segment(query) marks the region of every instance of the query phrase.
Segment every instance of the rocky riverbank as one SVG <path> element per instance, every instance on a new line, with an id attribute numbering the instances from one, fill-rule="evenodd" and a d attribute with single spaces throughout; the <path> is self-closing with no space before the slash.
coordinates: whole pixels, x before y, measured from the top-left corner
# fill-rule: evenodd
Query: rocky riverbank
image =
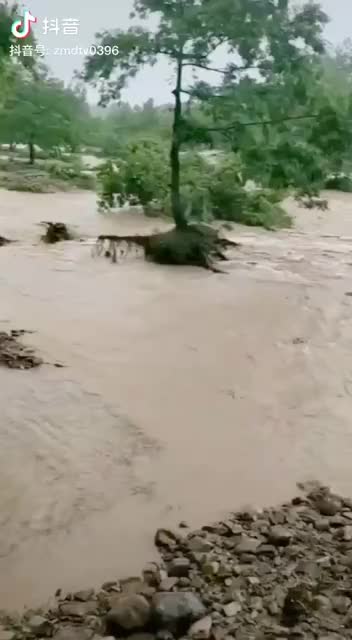
<path id="1" fill-rule="evenodd" d="M 3 613 L 1 617 L 0 640 L 14 640 L 26 638 L 53 638 L 57 640 L 99 640 L 104 637 L 138 640 L 172 640 L 180 637 L 195 640 L 256 640 L 273 638 L 280 639 L 335 640 L 339 638 L 352 638 L 352 500 L 343 498 L 322 487 L 314 487 L 311 491 L 275 508 L 234 513 L 221 522 L 205 526 L 200 530 L 189 532 L 186 523 L 181 523 L 179 532 L 158 530 L 154 539 L 162 557 L 159 564 L 151 563 L 144 568 L 142 576 L 106 583 L 97 591 L 90 589 L 71 594 L 56 593 L 54 605 L 45 611 L 28 611 L 22 616 Z"/>

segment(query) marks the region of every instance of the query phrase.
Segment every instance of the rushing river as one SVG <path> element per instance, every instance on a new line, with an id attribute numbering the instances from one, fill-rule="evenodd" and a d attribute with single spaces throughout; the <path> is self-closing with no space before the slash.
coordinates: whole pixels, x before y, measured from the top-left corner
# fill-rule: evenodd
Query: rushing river
<path id="1" fill-rule="evenodd" d="M 62 362 L 64 369 L 46 365 L 34 371 L 0 370 L 1 409 L 0 432 L 0 602 L 2 608 L 44 603 L 58 588 L 73 589 L 92 585 L 128 573 L 139 572 L 144 562 L 154 557 L 153 534 L 157 525 L 176 525 L 182 519 L 195 526 L 247 503 L 262 505 L 284 499 L 292 493 L 298 480 L 317 479 L 352 494 L 352 423 L 352 298 L 344 294 L 352 289 L 352 196 L 331 194 L 331 210 L 325 213 L 294 210 L 298 223 L 292 232 L 271 233 L 237 229 L 243 245 L 233 256 L 226 276 L 195 269 L 159 267 L 131 257 L 114 266 L 104 258 L 92 258 L 91 244 L 98 233 L 126 233 L 162 227 L 161 223 L 126 213 L 109 218 L 97 215 L 93 194 L 23 194 L 3 191 L 0 195 L 0 234 L 18 241 L 0 249 L 0 330 L 23 329 L 34 331 L 23 338 L 49 363 Z M 72 225 L 82 240 L 47 247 L 38 242 L 41 220 L 62 221 Z"/>

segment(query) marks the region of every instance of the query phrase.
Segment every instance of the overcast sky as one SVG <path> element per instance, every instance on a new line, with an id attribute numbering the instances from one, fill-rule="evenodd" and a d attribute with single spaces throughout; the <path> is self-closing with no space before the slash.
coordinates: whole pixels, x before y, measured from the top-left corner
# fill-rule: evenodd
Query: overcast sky
<path id="1" fill-rule="evenodd" d="M 69 47 L 77 45 L 85 48 L 94 42 L 94 35 L 97 31 L 112 28 L 125 28 L 130 25 L 129 14 L 134 0 L 105 0 L 91 1 L 89 7 L 87 0 L 62 0 L 58 3 L 50 3 L 46 0 L 28 0 L 25 5 L 39 21 L 35 26 L 35 32 L 40 43 L 53 52 L 55 47 Z M 131 84 L 124 97 L 133 103 L 141 103 L 153 96 L 155 103 L 164 103 L 170 101 L 170 87 L 171 71 L 166 63 L 150 69 L 144 70 Z M 329 41 L 336 44 L 352 36 L 352 0 L 321 0 L 322 7 L 330 17 L 331 21 L 326 30 L 326 36 Z M 75 69 L 79 68 L 82 63 L 82 56 L 56 55 L 52 53 L 45 59 L 54 74 L 69 83 Z M 63 21 L 69 18 L 77 19 L 79 23 L 77 35 L 63 35 Z M 58 19 L 59 33 L 51 32 L 44 35 L 43 19 L 53 20 Z"/>

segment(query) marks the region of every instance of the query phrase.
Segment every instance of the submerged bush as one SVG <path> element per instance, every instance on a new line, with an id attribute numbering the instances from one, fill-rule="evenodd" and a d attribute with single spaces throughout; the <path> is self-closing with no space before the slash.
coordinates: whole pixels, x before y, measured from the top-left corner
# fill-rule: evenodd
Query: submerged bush
<path id="1" fill-rule="evenodd" d="M 191 221 L 211 222 L 216 219 L 230 221 L 252 226 L 260 226 L 270 229 L 290 226 L 291 220 L 288 214 L 278 204 L 284 196 L 283 192 L 266 189 L 257 189 L 250 191 L 246 188 L 243 180 L 241 163 L 238 156 L 220 157 L 217 162 L 209 162 L 202 154 L 193 152 L 181 155 L 181 196 L 187 219 Z M 126 204 L 142 206 L 146 215 L 171 215 L 169 188 L 170 182 L 169 155 L 166 146 L 156 141 L 147 140 L 126 145 L 121 152 L 121 156 L 114 161 L 109 161 L 98 170 L 99 192 L 99 207 L 102 211 Z"/>
<path id="2" fill-rule="evenodd" d="M 325 188 L 330 190 L 334 190 L 348 193 L 352 192 L 352 180 L 350 176 L 342 174 L 338 174 L 333 176 L 329 176 L 325 183 Z"/>

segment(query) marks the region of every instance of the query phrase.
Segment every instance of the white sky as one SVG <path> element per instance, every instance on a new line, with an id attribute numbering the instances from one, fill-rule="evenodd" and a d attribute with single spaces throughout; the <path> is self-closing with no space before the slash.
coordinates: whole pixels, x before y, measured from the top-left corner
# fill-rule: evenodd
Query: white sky
<path id="1" fill-rule="evenodd" d="M 97 31 L 118 27 L 124 29 L 130 25 L 129 14 L 133 4 L 133 0 L 90 0 L 90 6 L 86 0 L 60 0 L 56 7 L 49 4 L 47 0 L 28 0 L 25 5 L 38 20 L 35 30 L 39 42 L 54 51 L 54 47 L 69 47 L 73 46 L 86 47 L 94 42 L 94 36 Z M 130 84 L 129 89 L 125 92 L 124 97 L 133 103 L 142 103 L 152 96 L 156 103 L 170 102 L 170 87 L 171 71 L 167 64 L 162 63 L 151 69 L 146 69 Z M 321 0 L 322 7 L 330 17 L 331 21 L 326 30 L 326 36 L 328 40 L 335 44 L 340 42 L 347 38 L 352 37 L 352 0 Z M 69 82 L 75 69 L 80 68 L 83 60 L 82 56 L 56 55 L 51 54 L 46 57 L 46 62 L 57 77 Z M 43 35 L 43 21 L 45 17 L 49 19 L 58 18 L 59 22 L 66 18 L 75 18 L 79 20 L 78 35 L 67 35 L 51 33 Z"/>

